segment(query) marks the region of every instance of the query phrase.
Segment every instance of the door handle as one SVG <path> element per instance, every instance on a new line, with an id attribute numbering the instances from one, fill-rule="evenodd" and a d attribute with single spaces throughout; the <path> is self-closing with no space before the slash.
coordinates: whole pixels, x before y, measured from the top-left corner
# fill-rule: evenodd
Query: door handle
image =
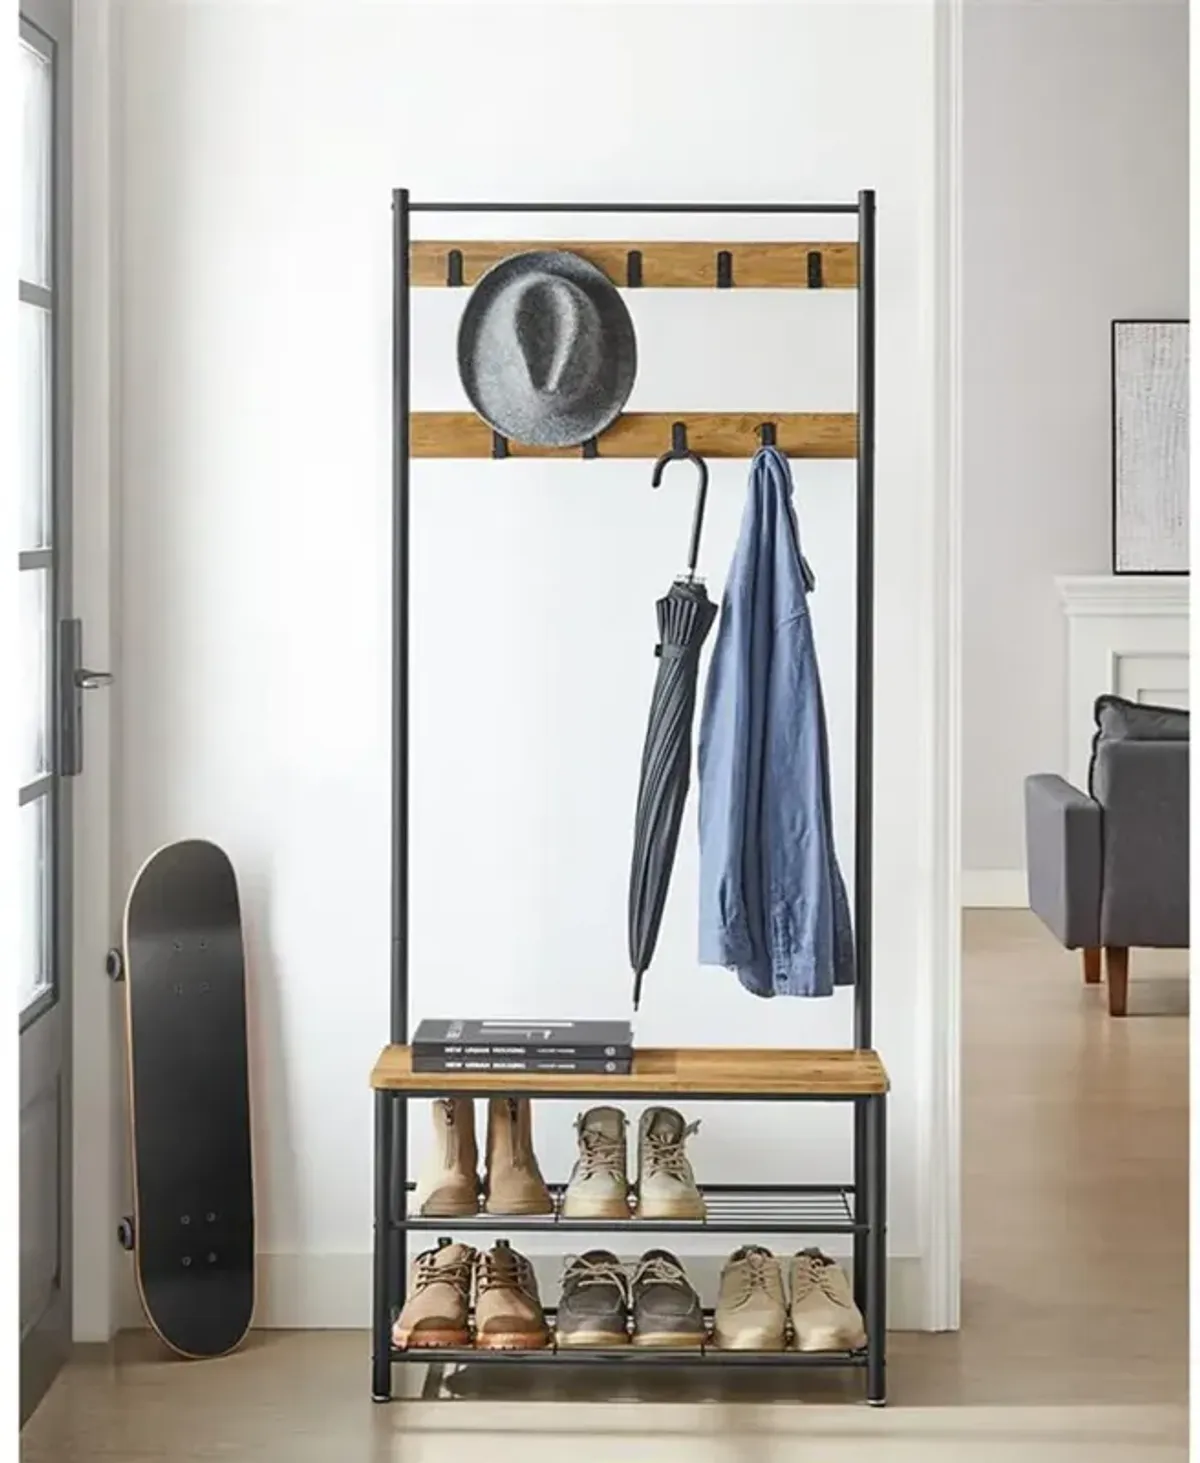
<path id="1" fill-rule="evenodd" d="M 61 777 L 79 776 L 83 767 L 83 692 L 112 685 L 114 678 L 111 672 L 88 668 L 83 664 L 81 622 L 77 619 L 64 619 L 59 622 L 59 644 L 56 707 L 58 723 L 56 769 Z"/>

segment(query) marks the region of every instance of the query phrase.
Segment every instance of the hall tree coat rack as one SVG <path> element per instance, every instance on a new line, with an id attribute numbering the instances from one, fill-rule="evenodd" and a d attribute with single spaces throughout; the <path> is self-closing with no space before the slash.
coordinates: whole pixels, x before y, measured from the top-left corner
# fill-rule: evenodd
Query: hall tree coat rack
<path id="1" fill-rule="evenodd" d="M 853 203 L 701 204 L 415 202 L 403 188 L 393 193 L 393 629 L 391 1034 L 370 1076 L 375 1096 L 375 1142 L 372 1397 L 391 1400 L 393 1364 L 568 1365 L 861 1367 L 866 1373 L 866 1399 L 876 1406 L 885 1402 L 887 1072 L 872 1043 L 872 772 L 875 348 L 875 198 L 864 190 Z M 498 485 L 503 485 L 506 459 L 526 456 L 655 458 L 679 443 L 681 428 L 688 447 L 708 457 L 748 457 L 771 441 L 790 457 L 856 459 L 856 615 L 855 932 L 857 957 L 852 1048 L 825 1050 L 674 1048 L 636 1050 L 630 1076 L 526 1073 L 414 1073 L 409 1045 L 409 953 L 410 463 L 412 458 L 495 458 Z M 628 413 L 579 449 L 540 449 L 506 441 L 471 413 L 410 411 L 410 289 L 466 287 L 508 254 L 545 246 L 577 251 L 632 294 L 643 288 L 853 289 L 857 298 L 857 395 L 855 413 Z M 694 1350 L 624 1347 L 511 1352 L 452 1348 L 400 1351 L 391 1347 L 391 1325 L 405 1298 L 408 1234 L 494 1232 L 498 1226 L 514 1237 L 526 1231 L 557 1231 L 577 1253 L 584 1235 L 625 1230 L 637 1248 L 668 1232 L 787 1238 L 839 1235 L 852 1239 L 854 1296 L 865 1317 L 868 1344 L 861 1351 L 830 1353 Z M 853 1110 L 853 1183 L 702 1184 L 709 1212 L 706 1221 L 567 1220 L 557 1212 L 563 1184 L 553 1184 L 555 1215 L 447 1219 L 422 1217 L 412 1206 L 408 1166 L 408 1104 L 411 1099 L 491 1094 L 540 1098 L 851 1103 Z M 853 216 L 858 236 L 854 242 L 411 241 L 413 213 Z"/>

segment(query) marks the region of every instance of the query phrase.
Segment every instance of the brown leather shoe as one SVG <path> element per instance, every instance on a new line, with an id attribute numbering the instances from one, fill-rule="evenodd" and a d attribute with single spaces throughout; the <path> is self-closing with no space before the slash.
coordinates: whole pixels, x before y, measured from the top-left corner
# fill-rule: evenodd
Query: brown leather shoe
<path id="1" fill-rule="evenodd" d="M 392 1344 L 399 1349 L 431 1347 L 463 1347 L 471 1345 L 468 1321 L 472 1274 L 478 1254 L 473 1248 L 441 1239 L 436 1248 L 419 1254 L 413 1263 L 407 1300 L 392 1329 Z"/>
<path id="2" fill-rule="evenodd" d="M 490 1252 L 478 1254 L 475 1269 L 475 1343 L 478 1348 L 507 1350 L 544 1348 L 549 1344 L 549 1330 L 539 1297 L 535 1276 L 530 1261 L 510 1247 L 507 1241 L 500 1240 Z"/>
<path id="3" fill-rule="evenodd" d="M 485 1182 L 485 1210 L 491 1214 L 528 1215 L 553 1213 L 553 1201 L 539 1168 L 533 1149 L 530 1102 L 527 1098 L 490 1098 L 489 1106 Z"/>
<path id="4" fill-rule="evenodd" d="M 433 1150 L 417 1186 L 416 1201 L 419 1214 L 438 1217 L 461 1217 L 475 1215 L 478 1209 L 478 1159 L 474 1118 L 474 1102 L 467 1098 L 433 1100 L 432 1113 L 435 1142 Z"/>

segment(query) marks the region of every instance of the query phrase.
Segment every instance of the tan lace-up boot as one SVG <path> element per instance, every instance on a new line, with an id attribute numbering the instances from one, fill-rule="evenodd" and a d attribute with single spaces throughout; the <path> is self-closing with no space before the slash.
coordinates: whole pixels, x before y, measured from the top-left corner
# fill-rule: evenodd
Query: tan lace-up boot
<path id="1" fill-rule="evenodd" d="M 686 1139 L 698 1129 L 699 1123 L 686 1124 L 680 1113 L 668 1107 L 651 1107 L 643 1113 L 639 1127 L 638 1174 L 638 1216 L 642 1218 L 667 1219 L 704 1219 L 706 1212 L 705 1202 L 697 1187 L 685 1149 Z"/>
<path id="2" fill-rule="evenodd" d="M 768 1249 L 754 1244 L 734 1250 L 723 1268 L 714 1322 L 714 1337 L 718 1346 L 725 1349 L 752 1350 L 782 1350 L 785 1346 L 787 1306 L 780 1264 Z"/>
<path id="3" fill-rule="evenodd" d="M 506 1350 L 543 1348 L 549 1344 L 549 1330 L 539 1298 L 535 1275 L 529 1261 L 501 1239 L 490 1252 L 478 1254 L 475 1269 L 475 1343 L 478 1348 Z"/>
<path id="4" fill-rule="evenodd" d="M 533 1150 L 530 1100 L 519 1098 L 491 1098 L 489 1104 L 485 1182 L 485 1210 L 491 1214 L 524 1215 L 553 1213 L 553 1201 L 541 1173 Z"/>
<path id="5" fill-rule="evenodd" d="M 436 1099 L 431 1105 L 435 1139 L 433 1151 L 417 1186 L 416 1202 L 419 1214 L 437 1217 L 461 1217 L 474 1215 L 478 1208 L 478 1157 L 474 1120 L 474 1102 L 468 1098 Z"/>
<path id="6" fill-rule="evenodd" d="M 412 1265 L 407 1301 L 393 1326 L 392 1342 L 399 1349 L 431 1347 L 462 1347 L 471 1344 L 468 1321 L 472 1277 L 477 1255 L 471 1247 L 441 1239 L 437 1248 L 418 1255 Z"/>
<path id="7" fill-rule="evenodd" d="M 626 1135 L 626 1116 L 614 1106 L 594 1107 L 579 1116 L 576 1123 L 579 1155 L 573 1168 L 564 1197 L 562 1213 L 565 1217 L 628 1219 L 630 1214 L 627 1168 Z"/>
<path id="8" fill-rule="evenodd" d="M 818 1249 L 809 1248 L 793 1257 L 790 1268 L 791 1311 L 796 1350 L 804 1351 L 838 1351 L 859 1349 L 867 1344 L 862 1315 L 854 1302 L 849 1282 L 841 1267 Z"/>

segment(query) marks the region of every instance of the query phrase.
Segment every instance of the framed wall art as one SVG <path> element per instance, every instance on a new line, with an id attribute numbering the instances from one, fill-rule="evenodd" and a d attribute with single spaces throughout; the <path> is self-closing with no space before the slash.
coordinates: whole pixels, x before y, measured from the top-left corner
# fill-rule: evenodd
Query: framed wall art
<path id="1" fill-rule="evenodd" d="M 1113 572 L 1117 574 L 1188 574 L 1189 324 L 1187 320 L 1116 320 L 1112 322 L 1112 376 Z"/>

